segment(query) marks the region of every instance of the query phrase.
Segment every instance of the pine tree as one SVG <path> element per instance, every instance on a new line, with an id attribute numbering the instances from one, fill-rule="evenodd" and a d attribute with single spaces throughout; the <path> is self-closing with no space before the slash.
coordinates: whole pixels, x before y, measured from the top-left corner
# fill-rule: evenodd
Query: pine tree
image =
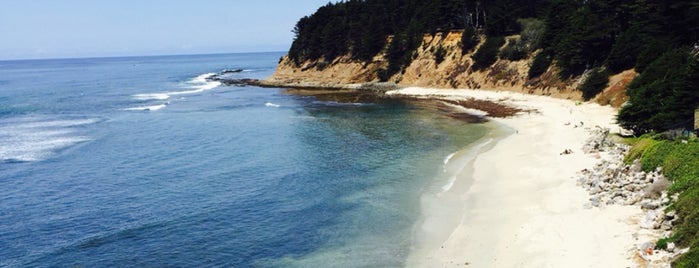
<path id="1" fill-rule="evenodd" d="M 684 127 L 691 122 L 695 110 L 699 105 L 699 87 L 696 83 L 698 79 L 696 74 L 699 69 L 696 56 L 691 56 L 688 48 L 679 48 L 667 52 L 648 66 L 646 70 L 630 84 L 627 92 L 630 97 L 630 103 L 621 109 L 618 116 L 618 120 L 623 127 L 634 130 L 638 134 L 646 133 L 652 131 L 664 131 L 670 129 Z"/>

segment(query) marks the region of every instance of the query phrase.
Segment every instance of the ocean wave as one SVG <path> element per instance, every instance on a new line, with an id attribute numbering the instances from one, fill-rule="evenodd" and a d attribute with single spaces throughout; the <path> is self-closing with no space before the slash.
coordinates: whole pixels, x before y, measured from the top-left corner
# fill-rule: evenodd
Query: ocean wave
<path id="1" fill-rule="evenodd" d="M 206 73 L 193 78 L 185 83 L 192 85 L 191 90 L 181 91 L 168 92 L 167 94 L 172 95 L 178 95 L 193 94 L 198 93 L 215 88 L 221 85 L 222 83 L 218 81 L 212 81 L 208 79 L 216 75 L 215 73 Z"/>
<path id="2" fill-rule="evenodd" d="M 198 84 L 207 83 L 209 78 L 210 78 L 216 75 L 216 73 L 204 73 L 206 74 L 202 74 L 194 78 L 187 82 L 187 83 L 194 84 Z"/>
<path id="3" fill-rule="evenodd" d="M 457 153 L 455 152 L 451 154 L 446 157 L 443 162 L 443 170 L 446 174 L 447 170 L 447 166 L 449 162 L 454 156 Z"/>
<path id="4" fill-rule="evenodd" d="M 132 95 L 132 99 L 140 101 L 161 101 L 169 99 L 174 96 L 181 95 L 197 94 L 217 87 L 221 85 L 221 82 L 208 80 L 213 76 L 217 74 L 213 73 L 206 73 L 197 76 L 184 83 L 188 85 L 189 89 L 190 90 L 164 92 L 150 93 L 143 93 Z M 168 103 L 162 104 L 155 104 L 123 109 L 129 111 L 156 111 L 166 107 Z"/>
<path id="5" fill-rule="evenodd" d="M 70 119 L 66 120 L 53 120 L 47 121 L 43 120 L 35 121 L 21 122 L 11 129 L 35 129 L 42 128 L 40 129 L 63 127 L 73 127 L 85 125 L 93 124 L 99 121 L 99 119 Z M 11 119 L 7 121 L 12 121 Z"/>
<path id="6" fill-rule="evenodd" d="M 468 163 L 472 162 L 481 151 L 488 145 L 492 143 L 495 139 L 489 138 L 488 139 L 480 142 L 474 145 L 467 150 L 465 155 L 458 151 L 451 154 L 446 157 L 443 163 L 443 169 L 444 173 L 450 173 L 450 176 L 445 185 L 441 186 L 442 192 L 446 192 L 450 190 L 455 183 L 458 174 L 462 172 Z M 460 156 L 456 157 L 457 161 L 455 168 L 452 165 L 452 161 L 457 154 Z"/>
<path id="7" fill-rule="evenodd" d="M 164 100 L 168 99 L 174 95 L 180 95 L 193 94 L 212 89 L 221 85 L 221 83 L 217 81 L 209 81 L 208 79 L 214 75 L 214 73 L 207 73 L 198 76 L 184 83 L 190 85 L 190 90 L 180 91 L 163 92 L 153 93 L 143 93 L 132 95 L 133 99 L 138 100 Z"/>
<path id="8" fill-rule="evenodd" d="M 270 102 L 266 102 L 265 105 L 267 107 L 272 107 L 276 108 L 281 107 L 281 105 L 275 104 Z"/>
<path id="9" fill-rule="evenodd" d="M 40 161 L 49 158 L 58 151 L 83 142 L 90 141 L 92 138 L 79 134 L 79 128 L 86 125 L 97 123 L 100 119 L 62 119 L 40 118 L 14 118 L 0 121 L 0 161 L 7 163 Z"/>
<path id="10" fill-rule="evenodd" d="M 158 104 L 160 105 L 144 106 L 128 108 L 123 109 L 123 110 L 130 111 L 156 111 L 166 107 L 168 105 L 166 104 Z"/>
<path id="11" fill-rule="evenodd" d="M 137 94 L 133 95 L 133 98 L 137 100 L 165 100 L 171 98 L 169 97 L 171 96 L 166 93 L 148 93 L 144 94 Z"/>
<path id="12" fill-rule="evenodd" d="M 167 92 L 166 94 L 171 95 L 169 96 L 176 95 L 184 95 L 200 93 L 204 91 L 212 89 L 217 87 L 221 85 L 221 82 L 217 81 L 210 81 L 205 84 L 196 86 L 194 86 L 192 90 L 181 91 Z"/>
<path id="13" fill-rule="evenodd" d="M 453 186 L 456 180 L 456 176 L 451 176 L 447 182 L 442 188 L 442 192 L 446 192 L 450 190 Z"/>

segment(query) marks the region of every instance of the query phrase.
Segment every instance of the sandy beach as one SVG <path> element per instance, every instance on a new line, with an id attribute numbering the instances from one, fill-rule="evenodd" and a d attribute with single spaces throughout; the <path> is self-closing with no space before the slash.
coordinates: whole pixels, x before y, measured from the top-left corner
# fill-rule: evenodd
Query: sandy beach
<path id="1" fill-rule="evenodd" d="M 609 128 L 613 133 L 621 130 L 614 122 L 616 111 L 612 108 L 590 103 L 577 104 L 573 101 L 518 93 L 475 90 L 450 90 L 419 88 L 405 88 L 388 94 L 422 97 L 434 96 L 457 99 L 470 98 L 492 100 L 530 111 L 508 118 L 493 118 L 503 129 L 505 137 L 484 144 L 463 177 L 447 192 L 437 195 L 424 197 L 422 203 L 425 219 L 416 229 L 416 244 L 408 259 L 408 266 L 413 267 L 634 267 L 633 253 L 637 242 L 638 225 L 637 220 L 643 212 L 638 206 L 611 205 L 601 208 L 585 206 L 590 197 L 584 189 L 576 184 L 575 174 L 583 169 L 592 167 L 598 160 L 599 155 L 585 154 L 581 148 L 590 134 L 589 128 L 597 126 Z M 573 153 L 562 154 L 566 149 Z"/>

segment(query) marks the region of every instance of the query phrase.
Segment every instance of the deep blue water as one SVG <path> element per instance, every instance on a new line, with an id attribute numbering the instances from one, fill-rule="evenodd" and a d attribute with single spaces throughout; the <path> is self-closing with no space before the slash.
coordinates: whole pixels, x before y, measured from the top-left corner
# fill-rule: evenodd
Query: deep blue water
<path id="1" fill-rule="evenodd" d="M 225 69 L 243 69 L 239 77 L 262 78 L 271 75 L 282 53 L 253 53 L 245 54 L 11 61 L 0 61 L 0 267 L 111 267 L 115 266 L 168 267 L 224 266 L 228 267 L 401 266 L 411 246 L 413 227 L 420 217 L 419 197 L 423 192 L 438 189 L 448 181 L 450 174 L 442 174 L 445 157 L 483 136 L 488 130 L 482 125 L 470 125 L 396 100 L 370 103 L 340 103 L 311 97 L 285 94 L 282 89 L 219 86 L 204 79 L 205 75 Z"/>

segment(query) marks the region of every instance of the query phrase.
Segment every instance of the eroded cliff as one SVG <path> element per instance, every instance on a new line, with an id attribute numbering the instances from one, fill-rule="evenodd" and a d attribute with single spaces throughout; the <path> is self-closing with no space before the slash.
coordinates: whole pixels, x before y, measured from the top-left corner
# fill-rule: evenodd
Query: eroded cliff
<path id="1" fill-rule="evenodd" d="M 412 86 L 442 88 L 463 88 L 512 91 L 570 99 L 582 99 L 582 95 L 578 88 L 580 82 L 584 80 L 585 75 L 562 81 L 557 74 L 557 69 L 553 63 L 547 71 L 538 77 L 528 78 L 528 71 L 535 53 L 522 60 L 514 61 L 499 59 L 489 67 L 479 71 L 473 70 L 473 52 L 463 54 L 461 48 L 461 31 L 447 32 L 424 36 L 422 42 L 413 56 L 412 62 L 400 72 L 390 77 L 389 82 L 393 82 L 400 86 Z M 388 63 L 383 54 L 379 54 L 369 63 L 353 60 L 347 55 L 328 62 L 321 60 L 304 62 L 298 65 L 286 56 L 281 59 L 275 73 L 263 82 L 268 85 L 291 87 L 316 87 L 339 88 L 353 87 L 359 84 L 379 81 L 377 74 L 379 70 L 386 67 Z M 631 70 L 611 77 L 607 88 L 595 99 L 603 104 L 610 104 L 617 107 L 625 102 L 626 98 L 625 90 L 626 86 L 636 74 Z M 441 49 L 446 52 L 440 62 L 437 61 L 436 52 Z M 516 39 L 520 36 L 510 36 L 506 39 Z"/>

